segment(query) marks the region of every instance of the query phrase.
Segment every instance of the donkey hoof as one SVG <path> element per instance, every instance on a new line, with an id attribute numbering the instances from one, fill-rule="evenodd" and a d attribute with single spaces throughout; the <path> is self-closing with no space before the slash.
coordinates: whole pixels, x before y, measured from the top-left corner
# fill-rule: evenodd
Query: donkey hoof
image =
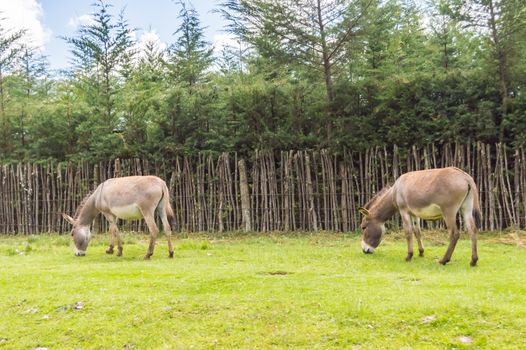
<path id="1" fill-rule="evenodd" d="M 147 254 L 147 256 L 146 254 L 143 260 L 150 260 L 151 255 Z"/>
<path id="2" fill-rule="evenodd" d="M 410 262 L 412 260 L 413 254 L 414 253 L 408 253 L 407 257 L 405 259 L 406 262 Z"/>
<path id="3" fill-rule="evenodd" d="M 446 265 L 449 261 L 450 260 L 445 260 L 443 259 L 438 262 L 442 265 Z"/>
<path id="4" fill-rule="evenodd" d="M 420 250 L 422 251 L 419 251 L 419 257 L 424 257 L 424 250 Z"/>
<path id="5" fill-rule="evenodd" d="M 118 248 L 117 256 L 119 257 L 122 256 L 123 249 L 122 248 Z"/>
<path id="6" fill-rule="evenodd" d="M 169 258 L 173 258 L 174 256 L 174 251 L 170 251 L 169 254 Z"/>
<path id="7" fill-rule="evenodd" d="M 109 248 L 106 250 L 106 254 L 113 254 L 114 252 L 113 248 Z"/>
<path id="8" fill-rule="evenodd" d="M 472 259 L 470 263 L 471 268 L 472 267 L 475 267 L 477 264 L 478 259 Z"/>

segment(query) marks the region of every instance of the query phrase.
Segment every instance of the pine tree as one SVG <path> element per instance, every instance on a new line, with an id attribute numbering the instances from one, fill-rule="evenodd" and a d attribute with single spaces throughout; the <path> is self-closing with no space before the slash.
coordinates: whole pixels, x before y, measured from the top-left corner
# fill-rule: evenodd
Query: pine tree
<path id="1" fill-rule="evenodd" d="M 39 108 L 47 102 L 49 92 L 51 85 L 48 73 L 48 65 L 47 58 L 38 52 L 36 49 L 24 46 L 22 50 L 16 67 L 14 70 L 13 82 L 11 88 L 11 93 L 17 107 L 13 109 L 14 113 L 12 117 L 13 131 L 17 138 L 18 143 L 17 147 L 20 160 L 28 150 L 28 142 L 27 138 L 33 119 Z"/>
<path id="2" fill-rule="evenodd" d="M 93 117 L 83 126 L 84 134 L 88 135 L 90 147 L 96 147 L 100 156 L 106 156 L 115 152 L 119 147 L 123 147 L 122 138 L 113 134 L 119 131 L 119 121 L 117 117 L 116 103 L 117 95 L 121 88 L 119 78 L 130 74 L 132 58 L 134 54 L 131 36 L 133 30 L 129 27 L 122 10 L 117 19 L 110 13 L 111 5 L 102 0 L 98 0 L 93 6 L 95 11 L 92 15 L 93 23 L 80 26 L 75 37 L 64 37 L 65 41 L 70 45 L 75 67 L 74 76 L 82 86 L 86 97 L 93 106 Z"/>
<path id="3" fill-rule="evenodd" d="M 327 107 L 326 130 L 326 139 L 331 140 L 334 121 L 333 105 L 335 96 L 334 89 L 334 71 L 337 66 L 345 57 L 345 49 L 347 45 L 360 30 L 360 23 L 367 10 L 374 0 L 253 0 L 227 0 L 222 3 L 221 13 L 230 22 L 229 31 L 255 47 L 259 54 L 280 64 L 293 63 L 319 73 L 323 78 L 325 86 Z"/>
<path id="4" fill-rule="evenodd" d="M 516 35 L 522 32 L 526 24 L 526 6 L 523 0 L 467 0 L 463 1 L 455 0 L 444 0 L 444 3 L 452 17 L 463 23 L 465 27 L 471 29 L 485 38 L 490 50 L 488 66 L 493 72 L 501 100 L 501 111 L 495 115 L 495 124 L 499 131 L 499 141 L 506 141 L 506 121 L 508 114 L 512 112 L 513 100 L 517 93 L 517 88 L 513 86 L 512 63 L 518 52 L 517 50 L 525 40 L 523 35 Z"/>
<path id="5" fill-rule="evenodd" d="M 185 0 L 177 3 L 181 6 L 178 18 L 183 21 L 180 26 L 173 35 L 178 35 L 176 42 L 169 47 L 168 67 L 172 76 L 175 81 L 182 83 L 191 88 L 207 79 L 206 74 L 212 63 L 213 48 L 204 38 L 204 28 L 201 26 L 198 14 L 194 8 L 186 4 Z"/>
<path id="6" fill-rule="evenodd" d="M 5 27 L 1 18 L 0 21 L 0 158 L 8 157 L 14 149 L 14 145 L 12 144 L 11 125 L 9 118 L 6 112 L 7 94 L 5 81 L 7 77 L 12 71 L 22 50 L 21 41 L 27 30 L 10 30 Z"/>

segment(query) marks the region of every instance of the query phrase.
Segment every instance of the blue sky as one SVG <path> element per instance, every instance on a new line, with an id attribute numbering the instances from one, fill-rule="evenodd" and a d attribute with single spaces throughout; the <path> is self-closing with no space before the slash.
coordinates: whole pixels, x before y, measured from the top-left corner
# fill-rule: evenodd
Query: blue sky
<path id="1" fill-rule="evenodd" d="M 28 38 L 34 45 L 43 48 L 43 52 L 48 58 L 52 69 L 59 69 L 67 67 L 70 57 L 68 46 L 60 36 L 74 36 L 79 25 L 94 10 L 91 6 L 94 0 L 0 0 L 0 11 L 6 20 L 4 26 L 12 28 L 19 28 L 24 27 L 28 29 Z M 115 15 L 119 13 L 121 9 L 125 8 L 125 17 L 129 22 L 130 27 L 137 28 L 136 37 L 139 42 L 146 32 L 155 32 L 161 41 L 166 44 L 174 42 L 176 38 L 173 34 L 177 29 L 180 23 L 178 18 L 179 6 L 170 0 L 108 0 L 107 2 L 113 5 L 112 11 Z M 225 22 L 218 13 L 211 12 L 217 7 L 217 0 L 193 0 L 192 4 L 199 14 L 201 22 L 205 30 L 207 40 L 219 47 L 228 39 L 228 35 L 223 31 Z"/>

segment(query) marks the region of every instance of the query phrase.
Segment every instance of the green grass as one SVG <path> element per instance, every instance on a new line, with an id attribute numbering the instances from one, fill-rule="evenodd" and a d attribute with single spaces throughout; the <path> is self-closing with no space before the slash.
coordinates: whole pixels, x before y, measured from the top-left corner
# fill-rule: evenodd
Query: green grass
<path id="1" fill-rule="evenodd" d="M 479 243 L 479 267 L 470 268 L 470 241 L 460 240 L 451 263 L 444 267 L 436 263 L 446 249 L 444 233 L 426 233 L 426 256 L 406 263 L 405 239 L 391 234 L 372 256 L 361 253 L 358 235 L 324 233 L 300 235 L 291 233 L 260 235 L 191 235 L 176 241 L 175 260 L 168 259 L 165 238 L 160 237 L 152 261 L 142 261 L 147 245 L 146 235 L 126 235 L 123 258 L 104 254 L 107 236 L 96 236 L 84 258 L 74 257 L 70 237 L 51 235 L 0 238 L 0 349 L 34 349 L 38 347 L 53 349 L 239 349 L 293 348 L 308 349 L 526 349 L 526 251 L 522 245 L 524 233 L 483 236 Z"/>

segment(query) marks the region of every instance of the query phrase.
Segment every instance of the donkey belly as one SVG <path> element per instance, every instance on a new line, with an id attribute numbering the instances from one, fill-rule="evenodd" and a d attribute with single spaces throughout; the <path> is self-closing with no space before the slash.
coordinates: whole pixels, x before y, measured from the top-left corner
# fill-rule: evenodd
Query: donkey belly
<path id="1" fill-rule="evenodd" d="M 438 205 L 434 204 L 431 204 L 427 206 L 422 208 L 411 208 L 411 211 L 413 215 L 425 220 L 437 220 L 442 218 L 443 214 L 441 209 Z"/>
<path id="2" fill-rule="evenodd" d="M 121 219 L 128 220 L 138 220 L 143 218 L 143 216 L 139 208 L 136 204 L 132 204 L 130 205 L 123 206 L 117 207 L 112 207 L 111 210 L 112 214 Z"/>

